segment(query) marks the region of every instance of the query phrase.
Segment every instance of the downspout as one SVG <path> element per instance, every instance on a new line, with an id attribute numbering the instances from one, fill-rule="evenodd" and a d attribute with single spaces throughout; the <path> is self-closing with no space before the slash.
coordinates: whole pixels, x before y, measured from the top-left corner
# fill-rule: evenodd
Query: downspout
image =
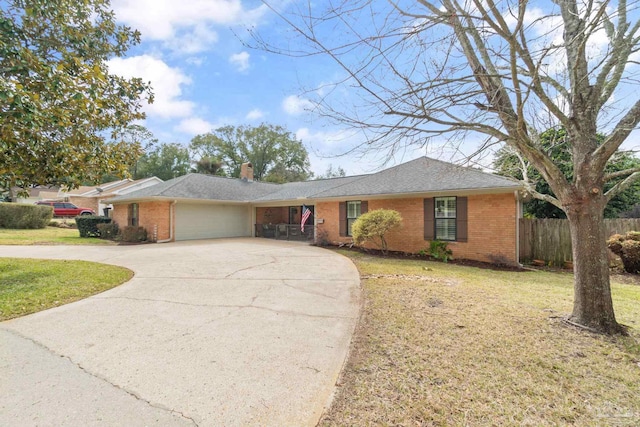
<path id="1" fill-rule="evenodd" d="M 170 219 L 170 228 L 169 230 L 170 232 L 169 239 L 159 240 L 155 243 L 165 243 L 173 241 L 173 220 L 175 209 L 176 200 L 175 200 L 170 204 L 169 217 L 170 215 L 169 221 Z"/>
<path id="2" fill-rule="evenodd" d="M 516 228 L 515 232 L 516 242 L 516 264 L 521 267 L 524 266 L 520 262 L 520 220 L 523 215 L 523 210 L 521 196 L 519 191 L 515 191 L 516 207 Z"/>

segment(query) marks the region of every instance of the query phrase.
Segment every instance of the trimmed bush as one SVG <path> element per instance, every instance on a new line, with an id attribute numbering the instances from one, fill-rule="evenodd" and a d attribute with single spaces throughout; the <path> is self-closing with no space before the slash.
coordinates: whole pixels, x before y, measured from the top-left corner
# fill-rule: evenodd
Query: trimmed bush
<path id="1" fill-rule="evenodd" d="M 75 221 L 81 237 L 100 237 L 100 232 L 98 228 L 98 224 L 106 224 L 111 222 L 111 218 L 104 217 L 100 216 L 86 215 L 75 217 Z"/>
<path id="2" fill-rule="evenodd" d="M 608 248 L 622 259 L 624 269 L 626 272 L 635 274 L 640 273 L 640 232 L 630 231 L 624 235 L 616 234 L 610 237 L 607 241 Z"/>
<path id="3" fill-rule="evenodd" d="M 119 237 L 120 241 L 133 243 L 142 242 L 147 240 L 147 232 L 145 228 L 140 226 L 125 226 L 121 231 Z"/>
<path id="4" fill-rule="evenodd" d="M 15 229 L 39 229 L 46 228 L 53 216 L 53 208 L 49 206 L 32 205 L 15 203 L 0 203 L 0 228 Z"/>
<path id="5" fill-rule="evenodd" d="M 98 223 L 97 227 L 99 234 L 99 238 L 109 240 L 114 240 L 118 237 L 119 229 L 118 224 L 114 222 L 107 223 Z"/>
<path id="6" fill-rule="evenodd" d="M 383 254 L 387 254 L 387 244 L 385 236 L 388 232 L 401 226 L 402 222 L 402 218 L 398 211 L 385 209 L 377 209 L 366 213 L 359 216 L 353 224 L 351 232 L 355 245 L 360 245 L 366 241 L 370 241 L 380 248 Z"/>

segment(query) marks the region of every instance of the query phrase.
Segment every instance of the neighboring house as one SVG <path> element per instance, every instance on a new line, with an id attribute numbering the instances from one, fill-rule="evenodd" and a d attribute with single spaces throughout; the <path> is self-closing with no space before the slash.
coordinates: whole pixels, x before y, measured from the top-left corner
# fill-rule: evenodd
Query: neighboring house
<path id="1" fill-rule="evenodd" d="M 102 215 L 105 208 L 112 208 L 110 200 L 115 197 L 125 195 L 163 182 L 163 180 L 154 176 L 137 180 L 127 179 L 106 183 L 91 187 L 83 187 L 68 192 L 64 194 L 65 199 L 79 206 L 93 209 L 97 214 Z"/>
<path id="2" fill-rule="evenodd" d="M 137 180 L 127 179 L 109 182 L 95 186 L 82 186 L 73 190 L 64 190 L 59 187 L 43 187 L 39 186 L 28 189 L 29 193 L 28 197 L 18 198 L 15 202 L 32 204 L 39 201 L 60 201 L 71 202 L 77 206 L 92 209 L 99 215 L 103 214 L 105 208 L 111 208 L 110 199 L 118 196 L 123 195 L 151 186 L 164 182 L 159 178 L 155 177 L 151 177 Z M 19 189 L 15 189 L 16 194 Z"/>
<path id="3" fill-rule="evenodd" d="M 403 216 L 403 227 L 389 233 L 387 240 L 390 250 L 414 253 L 429 246 L 429 241 L 436 239 L 447 241 L 455 257 L 490 262 L 518 262 L 518 219 L 521 213 L 519 196 L 520 184 L 510 179 L 423 157 L 373 174 L 320 180 L 280 184 L 254 182 L 251 164 L 243 164 L 241 179 L 236 179 L 196 174 L 190 174 L 112 199 L 114 220 L 121 226 L 138 225 L 145 227 L 151 239 L 158 242 L 213 238 L 265 235 L 271 224 L 299 224 L 303 205 L 313 212 L 309 225 L 315 225 L 316 236 L 330 243 L 346 243 L 351 241 L 350 233 L 351 225 L 358 216 L 369 210 L 384 208 L 397 210 Z"/>
<path id="4" fill-rule="evenodd" d="M 16 197 L 15 202 L 18 203 L 27 203 L 32 204 L 38 201 L 47 200 L 52 200 L 57 199 L 60 191 L 60 187 L 52 187 L 38 186 L 33 188 L 28 189 L 28 197 Z M 16 187 L 14 187 L 11 192 L 14 195 L 18 194 L 18 192 L 23 189 Z"/>

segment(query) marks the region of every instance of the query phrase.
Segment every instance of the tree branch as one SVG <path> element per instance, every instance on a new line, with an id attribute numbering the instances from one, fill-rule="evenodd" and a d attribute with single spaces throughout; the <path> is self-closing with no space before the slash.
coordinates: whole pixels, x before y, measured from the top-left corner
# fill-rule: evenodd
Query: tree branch
<path id="1" fill-rule="evenodd" d="M 634 172 L 625 179 L 615 185 L 609 190 L 603 195 L 608 203 L 611 199 L 630 187 L 630 186 L 640 178 L 640 172 Z"/>
<path id="2" fill-rule="evenodd" d="M 625 176 L 628 176 L 634 173 L 639 172 L 640 172 L 640 167 L 635 167 L 637 168 L 631 168 L 614 172 L 606 174 L 605 174 L 603 178 L 605 182 L 607 182 L 613 179 Z"/>

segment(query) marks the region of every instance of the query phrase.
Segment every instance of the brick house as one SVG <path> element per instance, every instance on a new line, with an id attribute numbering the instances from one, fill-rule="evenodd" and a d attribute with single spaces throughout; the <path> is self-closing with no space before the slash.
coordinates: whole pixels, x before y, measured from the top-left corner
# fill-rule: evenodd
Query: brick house
<path id="1" fill-rule="evenodd" d="M 228 237 L 277 237 L 315 239 L 334 244 L 350 242 L 351 225 L 359 215 L 369 210 L 384 208 L 397 210 L 403 218 L 403 227 L 388 234 L 389 250 L 415 253 L 427 247 L 431 239 L 447 241 L 455 257 L 490 262 L 518 262 L 518 219 L 521 213 L 519 196 L 520 184 L 510 179 L 424 157 L 411 161 L 373 174 L 280 184 L 254 182 L 251 164 L 243 165 L 240 179 L 190 174 L 112 199 L 114 220 L 121 226 L 138 225 L 145 227 L 151 239 L 157 242 Z M 299 226 L 304 209 L 309 209 L 311 214 L 304 230 Z"/>
<path id="2" fill-rule="evenodd" d="M 15 202 L 22 203 L 34 203 L 38 201 L 61 201 L 70 202 L 79 207 L 88 208 L 94 210 L 99 216 L 104 212 L 104 208 L 111 208 L 110 199 L 122 195 L 129 193 L 163 182 L 161 179 L 154 176 L 137 180 L 127 179 L 109 182 L 94 186 L 82 186 L 72 190 L 68 190 L 58 187 L 39 187 L 28 189 L 30 195 L 26 198 L 17 198 Z M 19 189 L 15 188 L 13 192 L 16 193 Z"/>

